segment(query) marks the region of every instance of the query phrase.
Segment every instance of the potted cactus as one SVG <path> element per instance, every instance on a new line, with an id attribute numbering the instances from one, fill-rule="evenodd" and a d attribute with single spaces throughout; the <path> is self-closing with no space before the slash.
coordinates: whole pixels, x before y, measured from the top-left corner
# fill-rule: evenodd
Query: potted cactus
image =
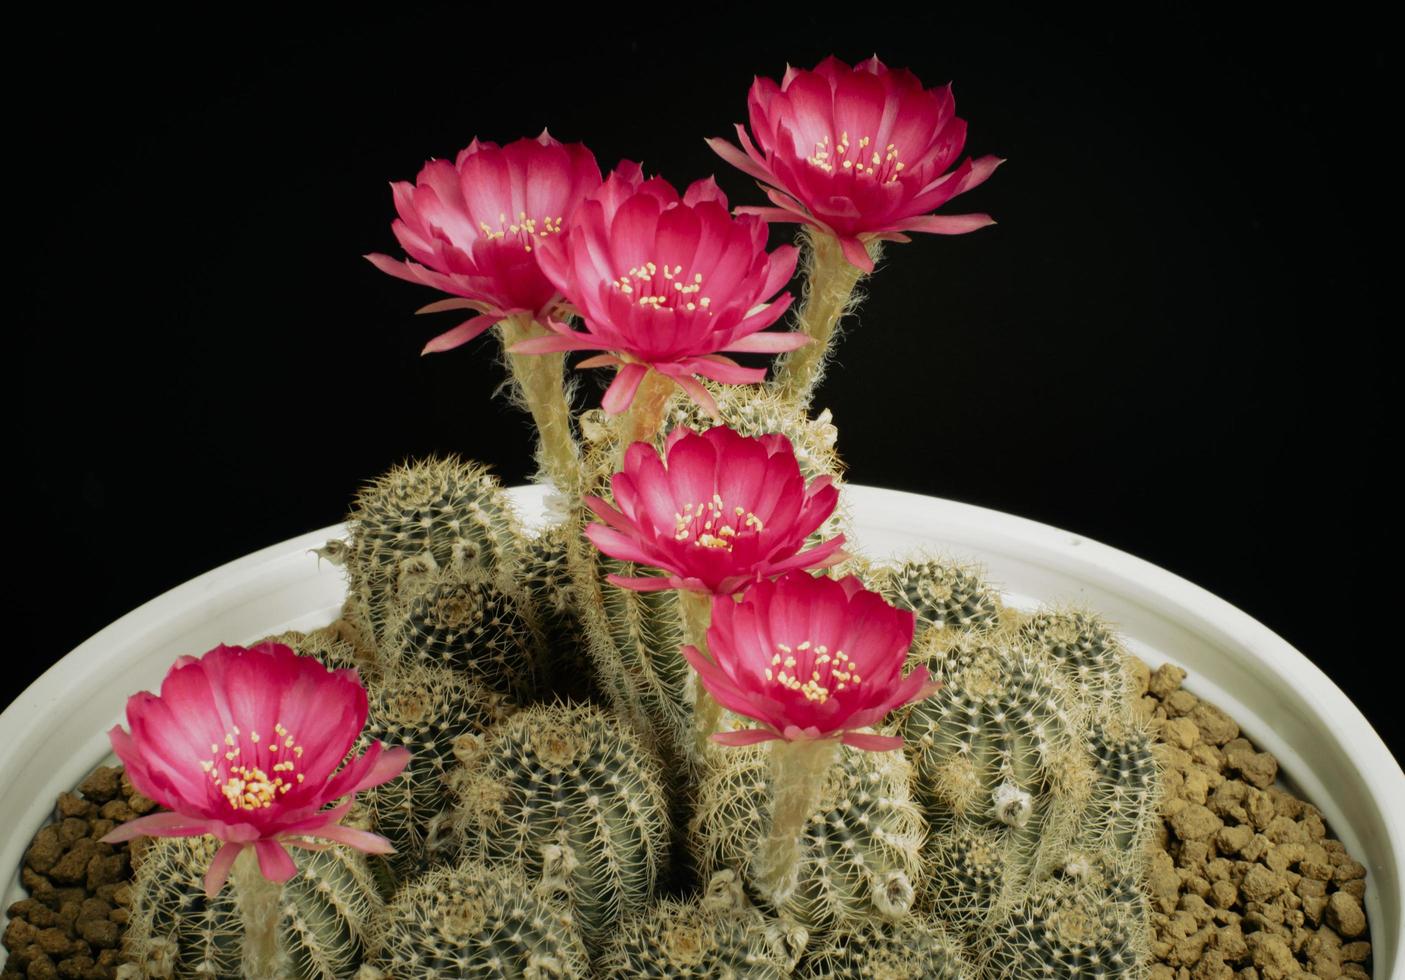
<path id="1" fill-rule="evenodd" d="M 965 131 L 950 95 L 873 59 L 851 67 L 835 59 L 755 85 L 738 144 L 709 140 L 721 158 L 759 181 L 772 205 L 733 208 L 710 178 L 679 189 L 627 160 L 605 175 L 587 148 L 541 135 L 500 146 L 479 141 L 394 188 L 395 235 L 408 257 L 367 256 L 380 270 L 444 293 L 420 312 L 467 317 L 427 343 L 427 354 L 496 336 L 515 398 L 536 424 L 540 489 L 506 492 L 481 464 L 447 458 L 406 463 L 358 492 L 343 533 L 318 543 L 317 594 L 294 615 L 261 619 L 261 642 L 176 660 L 156 694 L 134 694 L 110 740 L 132 784 L 162 810 L 107 829 L 104 845 L 152 836 L 136 862 L 121 975 L 335 978 L 668 976 L 921 977 L 1149 976 L 1156 956 L 1149 879 L 1162 819 L 1157 741 L 1127 644 L 1096 608 L 1050 603 L 1032 609 L 995 589 L 974 565 L 917 554 L 879 560 L 882 501 L 844 486 L 833 420 L 810 405 L 841 325 L 882 251 L 919 233 L 968 234 L 992 222 L 987 215 L 932 213 L 993 174 L 999 158 L 960 159 Z M 614 371 L 599 409 L 576 410 L 565 357 L 578 351 L 573 369 Z M 768 222 L 801 223 L 800 245 L 766 250 Z M 974 508 L 955 518 L 999 542 Z M 772 372 L 734 358 L 780 354 Z M 798 302 L 785 290 L 799 264 L 804 279 Z M 1400 799 L 1389 772 L 1378 797 Z"/>

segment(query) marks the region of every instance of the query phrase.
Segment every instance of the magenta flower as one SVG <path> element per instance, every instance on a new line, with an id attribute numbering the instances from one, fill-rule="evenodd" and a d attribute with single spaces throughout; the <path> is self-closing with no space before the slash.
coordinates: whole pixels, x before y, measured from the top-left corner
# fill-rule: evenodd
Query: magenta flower
<path id="1" fill-rule="evenodd" d="M 644 179 L 640 165 L 625 160 L 581 206 L 565 235 L 544 240 L 536 255 L 544 274 L 581 314 L 588 329 L 576 332 L 560 321 L 547 322 L 556 335 L 522 341 L 511 349 L 518 354 L 590 349 L 608 352 L 581 362 L 581 367 L 614 365 L 620 367 L 602 402 L 607 413 L 618 414 L 628 407 L 648 369 L 672 378 L 715 417 L 715 403 L 695 374 L 725 383 L 754 383 L 765 379 L 765 369 L 744 368 L 723 354 L 727 352 L 775 353 L 794 349 L 809 341 L 797 333 L 758 333 L 778 320 L 791 301 L 791 294 L 775 295 L 793 275 L 798 252 L 791 245 L 766 253 L 767 222 L 752 216 L 732 217 L 722 192 L 711 178 L 693 183 L 682 197 L 663 178 Z"/>
<path id="2" fill-rule="evenodd" d="M 762 728 L 716 733 L 712 740 L 729 745 L 744 745 L 773 739 L 796 740 L 837 738 L 856 748 L 879 751 L 900 747 L 903 739 L 855 731 L 879 723 L 892 709 L 929 696 L 938 686 L 923 667 L 904 677 L 900 673 L 915 630 L 913 613 L 894 608 L 852 576 L 837 580 L 794 571 L 774 581 L 762 580 L 748 589 L 739 603 L 725 596 L 714 597 L 707 643 L 712 660 L 690 645 L 682 650 L 712 697 L 725 708 L 758 721 Z"/>
<path id="3" fill-rule="evenodd" d="M 617 511 L 598 497 L 586 497 L 587 506 L 606 524 L 591 524 L 586 534 L 606 556 L 663 569 L 668 577 L 607 576 L 620 587 L 642 591 L 674 588 L 729 596 L 749 583 L 795 569 L 821 567 L 838 559 L 843 534 L 802 552 L 807 538 L 832 514 L 839 495 L 829 476 L 818 477 L 807 486 L 787 437 L 775 434 L 749 439 L 722 425 L 700 434 L 681 427 L 670 433 L 665 450 L 666 463 L 648 443 L 636 442 L 627 449 L 624 471 L 613 475 L 612 488 Z"/>
<path id="4" fill-rule="evenodd" d="M 951 85 L 926 91 L 917 77 L 905 69 L 890 70 L 875 56 L 853 67 L 831 56 L 810 72 L 788 68 L 781 83 L 756 77 L 748 98 L 751 134 L 739 123 L 736 128 L 743 151 L 719 137 L 706 141 L 725 160 L 759 180 L 777 208 L 738 208 L 774 221 L 805 222 L 838 238 L 850 262 L 867 272 L 874 267 L 863 242 L 870 238 L 907 241 L 906 231 L 961 235 L 994 222 L 987 214 L 933 215 L 929 212 L 986 180 L 1002 160 L 992 155 L 965 161 L 948 173 L 964 146 L 967 124 L 955 115 Z"/>
<path id="5" fill-rule="evenodd" d="M 414 185 L 402 181 L 391 184 L 399 219 L 391 225 L 395 236 L 414 261 L 400 261 L 382 253 L 365 256 L 382 271 L 408 281 L 436 288 L 459 298 L 433 303 L 419 312 L 468 309 L 480 314 L 428 342 L 423 353 L 445 351 L 467 342 L 510 314 L 550 315 L 562 298 L 538 267 L 534 253 L 542 242 L 563 232 L 582 199 L 601 184 L 601 175 L 593 154 L 582 144 L 561 144 L 544 131 L 537 139 L 523 138 L 503 146 L 475 140 L 454 161 L 430 160 L 420 172 Z"/>
<path id="6" fill-rule="evenodd" d="M 332 670 L 284 645 L 268 642 L 249 648 L 222 645 L 197 658 L 181 657 L 162 681 L 160 696 L 141 691 L 127 700 L 129 733 L 118 724 L 107 734 L 136 790 L 169 809 L 124 823 L 102 838 L 111 844 L 142 836 L 194 836 L 210 834 L 224 841 L 205 877 L 207 895 L 220 890 L 236 857 L 246 847 L 254 846 L 263 876 L 285 882 L 297 870 L 284 845 L 319 847 L 311 838 L 343 844 L 372 853 L 390 853 L 390 843 L 376 834 L 340 825 L 355 793 L 395 778 L 409 761 L 410 751 L 373 742 L 365 753 L 343 764 L 367 720 L 368 698 L 355 669 Z M 346 801 L 327 810 L 323 806 L 345 797 Z"/>

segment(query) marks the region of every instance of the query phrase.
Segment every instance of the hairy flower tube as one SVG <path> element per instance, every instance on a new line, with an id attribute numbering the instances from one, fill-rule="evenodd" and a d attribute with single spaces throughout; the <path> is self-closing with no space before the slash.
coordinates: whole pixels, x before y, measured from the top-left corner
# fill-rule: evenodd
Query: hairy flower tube
<path id="1" fill-rule="evenodd" d="M 504 146 L 475 140 L 453 161 L 430 160 L 413 183 L 396 182 L 391 185 L 399 218 L 391 225 L 395 236 L 412 260 L 401 261 L 380 253 L 365 256 L 379 269 L 398 278 L 435 288 L 457 297 L 426 306 L 421 313 L 465 308 L 479 314 L 428 342 L 424 353 L 443 351 L 462 345 L 502 319 L 518 313 L 541 319 L 555 312 L 562 296 L 537 266 L 535 253 L 542 243 L 563 233 L 582 199 L 601 184 L 601 174 L 593 154 L 582 144 L 561 144 L 544 131 L 539 137 L 519 139 Z"/>
<path id="2" fill-rule="evenodd" d="M 791 245 L 766 253 L 767 223 L 759 217 L 730 215 L 726 198 L 711 178 L 694 182 L 682 196 L 663 178 L 644 179 L 640 165 L 626 160 L 584 201 L 564 235 L 543 239 L 536 253 L 542 271 L 584 319 L 586 329 L 578 331 L 557 320 L 547 322 L 555 335 L 521 341 L 509 349 L 516 354 L 590 350 L 606 352 L 581 362 L 580 367 L 615 366 L 619 369 L 602 402 L 607 413 L 620 414 L 630 405 L 646 374 L 652 370 L 673 380 L 715 417 L 715 403 L 696 375 L 727 383 L 754 383 L 765 379 L 765 368 L 745 368 L 724 354 L 736 352 L 771 353 L 793 350 L 809 341 L 796 333 L 760 333 L 779 318 L 791 302 L 791 294 L 776 295 L 794 273 L 798 251 Z"/>
<path id="3" fill-rule="evenodd" d="M 682 650 L 709 693 L 722 706 L 759 722 L 762 727 L 714 734 L 713 741 L 737 746 L 776 739 L 789 741 L 837 740 L 856 748 L 879 751 L 901 747 L 902 739 L 858 731 L 881 722 L 892 709 L 928 696 L 939 687 L 922 667 L 903 678 L 901 670 L 915 630 L 913 613 L 895 608 L 852 576 L 836 580 L 797 571 L 752 585 L 738 602 L 724 595 L 714 599 L 707 644 L 711 660 L 691 645 Z"/>
<path id="4" fill-rule="evenodd" d="M 966 123 L 955 115 L 951 86 L 927 90 L 911 71 L 887 68 L 876 56 L 852 67 L 831 55 L 811 71 L 788 68 L 781 82 L 757 76 L 748 96 L 750 134 L 742 124 L 736 126 L 741 149 L 721 138 L 708 139 L 709 145 L 728 162 L 760 181 L 776 208 L 738 208 L 774 221 L 804 222 L 838 238 L 850 263 L 869 273 L 874 266 L 865 244 L 870 239 L 909 241 L 904 232 L 962 234 L 993 223 L 987 214 L 934 215 L 929 212 L 986 180 L 1002 160 L 993 156 L 965 160 L 951 170 L 965 143 Z"/>
<path id="5" fill-rule="evenodd" d="M 124 823 L 102 838 L 113 844 L 140 836 L 214 836 L 223 841 L 205 877 L 206 894 L 217 894 L 242 850 L 253 847 L 262 875 L 270 881 L 287 881 L 297 870 L 285 846 L 319 847 L 324 842 L 339 843 L 371 853 L 390 853 L 390 843 L 376 834 L 341 825 L 355 793 L 391 780 L 403 770 L 411 755 L 405 748 L 386 749 L 378 742 L 342 765 L 367 722 L 368 698 L 355 669 L 332 670 L 284 645 L 269 642 L 247 648 L 221 645 L 198 658 L 180 657 L 165 676 L 159 696 L 143 691 L 129 698 L 126 711 L 130 732 L 117 724 L 107 734 L 136 790 L 169 809 Z"/>
<path id="6" fill-rule="evenodd" d="M 600 550 L 611 557 L 664 570 L 667 577 L 608 576 L 617 586 L 643 591 L 672 588 L 728 596 L 752 582 L 797 569 L 819 567 L 832 562 L 844 540 L 841 534 L 805 551 L 806 539 L 833 513 L 839 494 L 827 475 L 806 484 L 789 440 L 780 433 L 747 438 L 722 425 L 699 434 L 681 426 L 668 435 L 663 457 L 649 444 L 637 441 L 626 451 L 624 469 L 611 480 L 616 510 L 599 497 L 586 497 L 586 503 L 603 524 L 589 524 L 585 533 Z"/>

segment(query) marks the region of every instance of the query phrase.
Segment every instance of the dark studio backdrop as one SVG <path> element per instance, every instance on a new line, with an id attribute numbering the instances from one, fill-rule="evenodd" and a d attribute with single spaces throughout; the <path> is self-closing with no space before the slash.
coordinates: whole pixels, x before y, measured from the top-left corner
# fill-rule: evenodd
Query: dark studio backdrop
<path id="1" fill-rule="evenodd" d="M 627 156 L 681 185 L 713 172 L 736 205 L 766 203 L 750 181 L 715 158 L 702 138 L 733 133 L 753 75 L 812 66 L 828 53 L 910 67 L 930 86 L 954 79 L 958 113 L 970 122 L 968 152 L 1009 158 L 989 182 L 945 211 L 989 210 L 1001 223 L 966 237 L 925 236 L 889 251 L 817 403 L 833 409 L 851 479 L 1008 510 L 1113 545 L 1179 573 L 1251 613 L 1319 663 L 1400 753 L 1397 696 L 1381 678 L 1397 651 L 1379 627 L 1391 580 L 1375 577 L 1385 498 L 1381 317 L 1388 125 L 1383 34 L 1347 16 L 1308 24 L 1176 7 L 1142 8 L 1135 21 L 1013 8 L 860 4 L 829 15 L 820 6 L 585 10 L 564 14 L 525 4 L 385 8 L 376 18 L 228 9 L 219 22 L 135 11 L 74 20 L 59 12 L 11 30 L 10 46 L 28 58 L 9 67 L 12 274 L 9 363 L 13 632 L 0 705 L 100 627 L 170 587 L 247 552 L 340 520 L 357 485 L 404 457 L 451 451 L 491 462 L 507 484 L 529 473 L 527 422 L 492 393 L 501 376 L 488 341 L 421 359 L 421 344 L 456 321 L 411 315 L 436 295 L 378 273 L 360 255 L 395 250 L 389 180 L 412 179 L 428 156 L 451 157 L 475 135 L 502 142 L 541 131 L 589 144 L 605 169 Z M 597 405 L 604 373 L 590 373 L 583 394 Z"/>

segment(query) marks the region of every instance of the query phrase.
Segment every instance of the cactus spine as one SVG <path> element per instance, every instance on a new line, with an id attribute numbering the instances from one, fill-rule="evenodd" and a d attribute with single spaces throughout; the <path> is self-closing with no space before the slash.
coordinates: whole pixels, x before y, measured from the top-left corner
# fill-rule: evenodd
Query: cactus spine
<path id="1" fill-rule="evenodd" d="M 999 625 L 1000 603 L 995 593 L 987 586 L 979 572 L 972 567 L 931 560 L 905 562 L 896 567 L 884 569 L 877 577 L 876 588 L 893 604 L 913 612 L 917 620 L 917 629 L 943 628 L 957 630 L 986 631 Z"/>
<path id="2" fill-rule="evenodd" d="M 632 980 L 639 977 L 678 980 L 712 980 L 716 978 L 747 978 L 751 980 L 787 980 L 796 962 L 797 946 L 802 951 L 807 938 L 805 930 L 770 920 L 748 905 L 731 871 L 717 874 L 703 895 L 688 902 L 663 900 L 641 915 L 630 918 L 620 928 L 599 964 L 599 974 L 610 980 Z"/>
<path id="3" fill-rule="evenodd" d="M 667 807 L 656 762 L 636 739 L 621 731 L 617 722 L 594 706 L 555 706 L 526 709 L 489 731 L 475 751 L 460 752 L 466 766 L 459 778 L 458 824 L 470 855 L 487 862 L 522 865 L 530 879 L 549 871 L 561 880 L 571 899 L 582 934 L 591 949 L 597 949 L 619 917 L 643 910 L 652 894 L 666 856 L 669 834 Z"/>
<path id="4" fill-rule="evenodd" d="M 518 867 L 489 867 L 471 861 L 429 873 L 403 889 L 388 908 L 377 932 L 376 952 L 362 979 L 433 980 L 440 978 L 479 980 L 583 980 L 590 975 L 585 950 L 570 909 L 545 883 L 531 884 Z"/>
<path id="5" fill-rule="evenodd" d="M 496 479 L 481 465 L 450 457 L 397 466 L 361 490 L 355 498 L 349 519 L 350 541 L 344 552 L 349 597 L 354 620 L 370 633 L 371 640 L 382 641 L 388 620 L 398 605 L 417 591 L 421 582 L 439 570 L 462 575 L 477 569 L 506 584 L 519 579 L 521 535 L 515 513 Z"/>
<path id="6" fill-rule="evenodd" d="M 203 878 L 219 844 L 213 837 L 155 839 L 142 857 L 133 885 L 133 902 L 124 951 L 149 977 L 244 979 L 243 957 L 244 929 L 233 882 L 211 899 L 205 896 Z M 295 980 L 341 980 L 354 976 L 361 961 L 373 917 L 381 903 L 365 861 L 349 848 L 336 847 L 321 851 L 294 849 L 293 855 L 300 872 L 284 884 L 277 899 L 282 913 L 277 922 L 278 976 Z"/>
<path id="7" fill-rule="evenodd" d="M 868 921 L 836 930 L 824 945 L 804 960 L 795 974 L 797 980 L 973 980 L 974 975 L 959 945 L 949 939 L 937 919 L 915 915 L 898 923 Z"/>
<path id="8" fill-rule="evenodd" d="M 842 747 L 837 761 L 826 773 L 819 803 L 805 821 L 793 891 L 776 912 L 818 935 L 849 918 L 875 916 L 899 920 L 908 913 L 921 866 L 920 848 L 926 826 L 909 793 L 911 769 L 898 752 L 868 752 Z M 690 833 L 703 875 L 724 868 L 735 869 L 753 889 L 767 856 L 759 852 L 768 834 L 772 788 L 767 749 L 753 746 L 712 754 L 715 764 L 702 781 Z"/>
<path id="9" fill-rule="evenodd" d="M 397 851 L 386 859 L 397 881 L 431 865 L 456 858 L 456 845 L 450 828 L 453 799 L 447 776 L 457 765 L 455 751 L 464 738 L 479 734 L 514 710 L 505 698 L 440 667 L 416 667 L 397 673 L 372 688 L 365 738 L 411 749 L 412 755 L 406 770 L 393 780 L 365 791 L 362 797 L 377 832 L 388 838 Z"/>
<path id="10" fill-rule="evenodd" d="M 404 598 L 389 617 L 381 650 L 388 669 L 397 670 L 416 665 L 431 665 L 451 669 L 493 691 L 525 701 L 536 689 L 536 664 L 540 647 L 540 636 L 525 614 L 516 595 L 507 591 L 484 572 L 433 573 L 425 578 L 416 592 Z"/>
<path id="11" fill-rule="evenodd" d="M 1041 978 L 1092 978 L 1096 980 L 1122 980 L 1145 977 L 1149 942 L 1146 901 L 1137 888 L 1092 882 L 1084 883 L 1050 880 L 1030 893 L 1002 920 L 981 933 L 983 975 L 1022 980 Z"/>

